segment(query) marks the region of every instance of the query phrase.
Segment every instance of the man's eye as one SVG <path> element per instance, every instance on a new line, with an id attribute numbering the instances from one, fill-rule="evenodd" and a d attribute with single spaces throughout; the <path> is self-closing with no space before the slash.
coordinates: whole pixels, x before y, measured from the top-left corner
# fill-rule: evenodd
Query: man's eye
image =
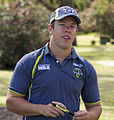
<path id="1" fill-rule="evenodd" d="M 65 26 L 65 24 L 64 23 L 60 23 L 60 26 Z"/>
<path id="2" fill-rule="evenodd" d="M 73 25 L 69 26 L 72 28 L 75 28 L 75 26 Z"/>

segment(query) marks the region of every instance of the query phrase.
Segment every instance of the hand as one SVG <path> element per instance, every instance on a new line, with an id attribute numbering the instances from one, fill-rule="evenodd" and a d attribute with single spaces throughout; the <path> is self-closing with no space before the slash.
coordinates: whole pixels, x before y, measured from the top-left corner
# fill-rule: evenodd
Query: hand
<path id="1" fill-rule="evenodd" d="M 73 120 L 89 120 L 89 112 L 85 110 L 80 111 L 74 113 L 76 114 L 73 116 Z"/>
<path id="2" fill-rule="evenodd" d="M 51 116 L 49 117 L 58 117 L 60 115 L 64 116 L 64 112 L 58 108 L 54 107 L 50 102 L 48 105 L 42 105 L 40 111 L 41 109 L 40 114 L 45 116 L 47 117 Z M 53 101 L 52 103 L 56 103 L 57 104 L 65 109 L 67 108 L 62 104 L 63 103 Z"/>

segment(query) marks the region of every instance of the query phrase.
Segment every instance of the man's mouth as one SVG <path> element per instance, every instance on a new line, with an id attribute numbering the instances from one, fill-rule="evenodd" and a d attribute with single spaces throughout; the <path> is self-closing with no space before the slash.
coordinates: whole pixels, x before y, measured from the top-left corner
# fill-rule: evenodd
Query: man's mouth
<path id="1" fill-rule="evenodd" d="M 66 40 L 70 40 L 70 37 L 68 36 L 62 36 L 62 38 Z"/>

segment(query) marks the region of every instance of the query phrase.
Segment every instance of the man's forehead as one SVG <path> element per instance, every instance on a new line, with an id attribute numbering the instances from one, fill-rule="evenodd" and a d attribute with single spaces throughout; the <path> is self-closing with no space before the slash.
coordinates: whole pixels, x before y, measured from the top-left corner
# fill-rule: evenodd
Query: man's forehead
<path id="1" fill-rule="evenodd" d="M 67 17 L 66 17 L 58 21 L 59 22 L 70 22 L 76 24 L 77 24 L 77 22 L 73 16 L 69 16 Z"/>

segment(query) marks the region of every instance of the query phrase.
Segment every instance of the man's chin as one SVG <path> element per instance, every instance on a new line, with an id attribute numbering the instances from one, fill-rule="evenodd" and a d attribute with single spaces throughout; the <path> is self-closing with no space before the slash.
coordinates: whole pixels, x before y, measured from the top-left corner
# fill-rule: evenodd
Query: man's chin
<path id="1" fill-rule="evenodd" d="M 73 46 L 71 45 L 62 45 L 61 48 L 64 49 L 69 49 Z"/>

